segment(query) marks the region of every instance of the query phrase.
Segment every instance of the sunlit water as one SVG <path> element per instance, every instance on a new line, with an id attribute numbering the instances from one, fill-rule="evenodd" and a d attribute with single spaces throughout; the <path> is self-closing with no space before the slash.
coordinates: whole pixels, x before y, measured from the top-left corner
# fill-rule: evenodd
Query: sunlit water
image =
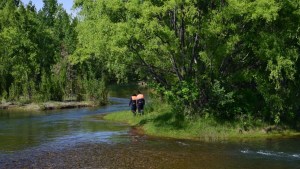
<path id="1" fill-rule="evenodd" d="M 0 112 L 0 168 L 206 168 L 210 169 L 225 168 L 236 168 L 257 169 L 261 168 L 272 169 L 286 168 L 296 169 L 300 169 L 300 138 L 270 139 L 203 142 L 154 138 L 142 135 L 137 135 L 131 132 L 131 128 L 123 124 L 119 124 L 103 121 L 100 116 L 104 113 L 112 112 L 129 109 L 128 104 L 129 99 L 125 99 L 112 97 L 111 100 L 116 104 L 94 109 L 87 108 L 79 109 L 49 111 L 37 113 Z M 55 162 L 59 159 L 59 163 Z M 105 161 L 109 161 L 106 165 Z"/>

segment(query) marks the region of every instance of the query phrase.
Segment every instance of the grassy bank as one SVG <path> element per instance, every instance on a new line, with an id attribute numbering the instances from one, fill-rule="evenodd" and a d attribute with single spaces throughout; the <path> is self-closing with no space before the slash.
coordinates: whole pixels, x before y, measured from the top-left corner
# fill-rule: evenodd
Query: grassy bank
<path id="1" fill-rule="evenodd" d="M 94 102 L 85 101 L 79 102 L 72 101 L 68 102 L 58 102 L 50 101 L 52 102 L 34 103 L 26 103 L 26 104 L 19 102 L 8 102 L 0 104 L 0 109 L 10 110 L 15 111 L 38 111 L 45 110 L 64 109 L 74 108 L 87 107 L 91 107 L 96 106 Z"/>
<path id="2" fill-rule="evenodd" d="M 245 130 L 240 123 L 236 122 L 235 123 L 223 122 L 218 122 L 212 118 L 206 117 L 208 118 L 185 119 L 182 117 L 169 112 L 169 108 L 167 105 L 163 105 L 157 110 L 146 111 L 145 115 L 141 116 L 135 116 L 129 111 L 125 111 L 114 113 L 107 114 L 104 119 L 112 121 L 119 122 L 127 123 L 132 126 L 135 126 L 141 128 L 143 133 L 153 136 L 174 138 L 183 139 L 205 140 L 208 141 L 229 139 L 244 138 L 256 138 L 279 137 L 283 137 L 290 136 L 299 135 L 299 133 L 293 130 L 287 129 L 277 129 L 273 126 L 266 124 L 261 123 L 254 127 Z"/>

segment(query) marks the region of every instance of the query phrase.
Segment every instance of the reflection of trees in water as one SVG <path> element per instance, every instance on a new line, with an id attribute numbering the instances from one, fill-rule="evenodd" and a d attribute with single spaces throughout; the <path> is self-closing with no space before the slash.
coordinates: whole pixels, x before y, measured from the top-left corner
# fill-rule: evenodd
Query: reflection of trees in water
<path id="1" fill-rule="evenodd" d="M 58 139 L 68 137 L 73 137 L 71 138 L 66 138 L 66 142 L 58 147 L 64 147 L 64 144 L 68 144 L 68 141 L 76 141 L 76 139 L 74 140 L 78 135 L 97 132 L 96 133 L 109 131 L 111 132 L 124 130 L 127 126 L 114 125 L 110 123 L 107 123 L 98 118 L 99 113 L 115 111 L 112 109 L 119 106 L 118 104 L 109 106 L 92 109 L 81 109 L 59 110 L 52 111 L 30 112 L 22 112 L 6 111 L 4 110 L 0 111 L 0 152 L 2 151 L 6 152 L 23 150 L 41 145 L 46 145 Z M 84 138 L 87 142 L 95 137 L 92 133 L 90 138 Z"/>
<path id="2" fill-rule="evenodd" d="M 9 151 L 14 151 L 36 146 L 44 142 L 60 136 L 62 136 L 75 130 L 80 125 L 77 123 L 77 127 L 70 125 L 70 122 L 65 121 L 57 122 L 45 122 L 41 119 L 27 118 L 20 119 L 14 118 L 16 119 L 10 119 L 6 120 L 4 124 L 0 125 L 1 126 L 0 131 L 1 135 L 0 136 L 0 150 Z"/>

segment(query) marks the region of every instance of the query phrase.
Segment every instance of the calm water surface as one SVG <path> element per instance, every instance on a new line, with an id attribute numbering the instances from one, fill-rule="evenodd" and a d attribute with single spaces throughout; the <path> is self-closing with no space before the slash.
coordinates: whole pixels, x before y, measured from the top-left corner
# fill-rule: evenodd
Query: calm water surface
<path id="1" fill-rule="evenodd" d="M 122 110 L 128 110 L 128 99 L 112 97 L 112 101 L 119 104 L 93 109 L 86 108 L 80 109 L 49 111 L 36 113 L 24 113 L 0 111 L 0 168 L 205 168 L 209 169 L 226 168 L 237 168 L 256 169 L 260 168 L 273 169 L 300 169 L 300 138 L 270 139 L 205 142 L 177 140 L 153 138 L 146 136 L 136 135 L 128 126 L 104 121 L 100 118 L 100 114 Z"/>

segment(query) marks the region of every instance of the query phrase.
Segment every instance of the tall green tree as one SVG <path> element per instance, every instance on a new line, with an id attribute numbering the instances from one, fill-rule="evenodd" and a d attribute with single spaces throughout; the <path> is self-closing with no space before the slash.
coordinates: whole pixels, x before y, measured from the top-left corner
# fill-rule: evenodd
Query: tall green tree
<path id="1" fill-rule="evenodd" d="M 257 118 L 278 123 L 282 120 L 292 119 L 299 108 L 299 104 L 292 101 L 299 94 L 297 78 L 299 77 L 298 67 L 299 45 L 299 1 L 255 0 L 244 0 L 240 1 L 234 0 L 207 1 L 201 0 L 179 0 L 157 1 L 149 0 L 141 1 L 137 0 L 123 1 L 114 0 L 108 1 L 89 1 L 75 0 L 75 7 L 80 8 L 78 30 L 78 46 L 73 59 L 77 62 L 84 62 L 92 58 L 96 58 L 102 63 L 104 68 L 115 74 L 118 79 L 127 79 L 129 74 L 137 73 L 144 80 L 151 82 L 174 104 L 177 111 L 187 114 L 201 114 L 208 112 L 217 117 L 228 119 L 234 119 L 248 115 Z"/>
<path id="2" fill-rule="evenodd" d="M 76 90 L 77 72 L 82 76 L 84 74 L 80 67 L 73 66 L 69 61 L 69 57 L 75 50 L 77 42 L 77 36 L 75 29 L 77 22 L 77 18 L 73 19 L 63 8 L 61 4 L 58 4 L 56 0 L 45 0 L 43 8 L 37 13 L 35 6 L 31 2 L 25 7 L 21 1 L 9 0 L 1 1 L 0 8 L 0 86 L 0 96 L 3 98 L 17 101 L 19 100 L 34 101 L 38 100 L 43 101 L 52 100 L 56 100 L 60 101 L 67 98 L 67 95 L 73 94 Z"/>
<path id="3" fill-rule="evenodd" d="M 235 110 L 231 111 L 232 115 L 237 116 L 232 113 L 252 113 L 253 116 L 262 118 L 266 120 L 274 121 L 278 123 L 281 119 L 286 119 L 295 117 L 295 113 L 299 110 L 299 105 L 292 101 L 299 92 L 295 87 L 298 83 L 295 79 L 299 73 L 296 66 L 298 61 L 299 53 L 299 44 L 297 44 L 297 38 L 299 23 L 299 15 L 297 5 L 299 8 L 299 1 L 284 1 L 286 2 L 257 0 L 258 1 L 240 1 L 230 0 L 222 10 L 216 9 L 210 20 L 206 33 L 219 43 L 208 43 L 208 46 L 216 50 L 207 61 L 212 61 L 212 63 L 217 69 L 213 68 L 215 77 L 222 81 L 223 86 L 235 93 Z M 204 56 L 209 55 L 204 52 Z"/>
<path id="4" fill-rule="evenodd" d="M 2 15 L 6 16 L 3 26 L 1 30 L 1 41 L 3 48 L 1 49 L 2 53 L 1 57 L 2 61 L 1 63 L 2 65 L 1 77 L 3 78 L 2 86 L 2 90 L 8 91 L 8 89 L 13 82 L 15 86 L 20 86 L 25 83 L 29 82 L 29 77 L 33 77 L 36 66 L 34 60 L 37 53 L 36 48 L 36 43 L 35 45 L 31 38 L 31 35 L 34 35 L 34 30 L 32 29 L 35 25 L 34 19 L 30 12 L 27 11 L 25 7 L 21 3 L 18 7 L 14 1 L 10 1 L 2 11 Z M 21 86 L 16 92 L 15 90 L 16 95 L 19 95 L 22 90 Z"/>

